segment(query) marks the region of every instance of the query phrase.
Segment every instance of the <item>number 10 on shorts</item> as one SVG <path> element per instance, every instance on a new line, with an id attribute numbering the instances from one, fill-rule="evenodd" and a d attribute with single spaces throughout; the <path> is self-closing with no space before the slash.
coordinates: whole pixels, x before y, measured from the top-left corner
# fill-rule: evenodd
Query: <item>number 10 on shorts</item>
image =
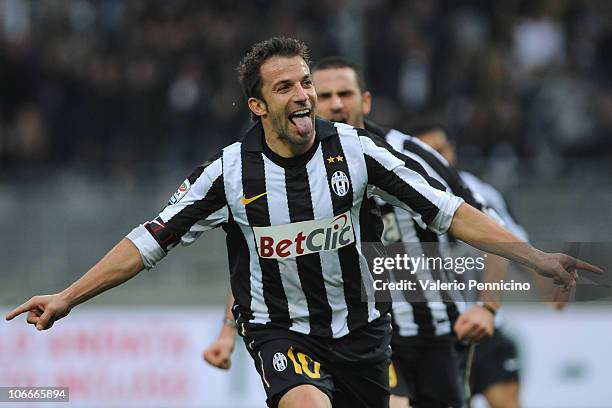
<path id="1" fill-rule="evenodd" d="M 287 350 L 287 355 L 293 364 L 294 370 L 296 374 L 301 375 L 303 374 L 313 379 L 318 379 L 321 377 L 320 372 L 320 363 L 314 360 L 310 357 L 301 352 L 294 353 L 293 347 L 290 347 L 288 351 Z"/>

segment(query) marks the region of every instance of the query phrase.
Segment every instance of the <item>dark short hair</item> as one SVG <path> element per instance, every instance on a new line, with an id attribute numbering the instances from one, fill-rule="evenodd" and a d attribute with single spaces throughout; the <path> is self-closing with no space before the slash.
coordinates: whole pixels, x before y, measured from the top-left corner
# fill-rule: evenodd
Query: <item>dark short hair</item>
<path id="1" fill-rule="evenodd" d="M 268 59 L 276 56 L 283 57 L 291 57 L 298 56 L 302 57 L 307 64 L 309 64 L 309 51 L 306 45 L 302 42 L 296 39 L 283 37 L 274 37 L 255 44 L 251 47 L 237 67 L 238 76 L 244 92 L 247 98 L 253 97 L 258 98 L 263 100 L 262 91 L 262 81 L 260 68 Z"/>
<path id="2" fill-rule="evenodd" d="M 333 69 L 350 68 L 355 72 L 357 81 L 361 91 L 363 92 L 367 90 L 364 78 L 363 72 L 360 66 L 345 58 L 340 56 L 330 56 L 322 59 L 312 65 L 311 70 L 312 74 L 318 70 Z"/>
<path id="3" fill-rule="evenodd" d="M 439 130 L 443 131 L 450 142 L 454 142 L 453 137 L 448 125 L 441 115 L 437 114 L 423 114 L 407 123 L 406 129 L 411 136 L 420 137 L 425 134 L 435 130 Z"/>

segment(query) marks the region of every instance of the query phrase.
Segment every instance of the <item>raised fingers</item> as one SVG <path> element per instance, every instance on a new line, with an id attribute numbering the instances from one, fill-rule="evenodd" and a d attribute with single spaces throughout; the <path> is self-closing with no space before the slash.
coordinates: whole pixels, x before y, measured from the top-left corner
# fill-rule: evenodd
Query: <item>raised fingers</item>
<path id="1" fill-rule="evenodd" d="M 34 297 L 29 300 L 16 308 L 7 314 L 5 317 L 6 320 L 11 320 L 17 316 L 27 311 L 29 311 L 37 307 L 37 299 L 38 298 Z"/>
<path id="2" fill-rule="evenodd" d="M 598 274 L 603 274 L 603 270 L 600 268 L 585 261 L 569 256 L 568 256 L 573 265 L 576 269 L 589 271 L 590 272 Z"/>

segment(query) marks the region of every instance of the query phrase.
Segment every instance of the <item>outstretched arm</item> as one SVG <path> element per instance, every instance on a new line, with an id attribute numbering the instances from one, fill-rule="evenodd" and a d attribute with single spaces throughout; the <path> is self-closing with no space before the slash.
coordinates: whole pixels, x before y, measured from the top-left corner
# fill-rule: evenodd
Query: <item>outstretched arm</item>
<path id="1" fill-rule="evenodd" d="M 575 283 L 576 269 L 582 269 L 597 273 L 604 272 L 599 268 L 564 254 L 549 254 L 536 249 L 499 225 L 489 217 L 467 204 L 461 199 L 440 189 L 416 172 L 405 167 L 405 163 L 393 155 L 388 148 L 376 145 L 366 134 L 359 137 L 362 144 L 368 177 L 368 195 L 377 195 L 390 204 L 398 206 L 410 212 L 417 223 L 437 233 L 449 232 L 457 238 L 479 249 L 520 263 L 533 268 L 543 276 L 553 278 L 555 283 L 569 287 Z"/>
<path id="2" fill-rule="evenodd" d="M 532 268 L 542 276 L 552 278 L 556 284 L 568 287 L 574 286 L 577 268 L 595 273 L 603 273 L 600 268 L 565 254 L 556 254 L 546 253 L 535 248 L 527 243 L 523 242 L 517 237 L 474 208 L 466 204 L 462 204 L 455 212 L 449 232 L 459 239 L 481 250 L 515 261 Z"/>
<path id="3" fill-rule="evenodd" d="M 34 297 L 8 314 L 5 319 L 10 320 L 22 313 L 28 311 L 27 321 L 39 330 L 49 329 L 55 321 L 66 316 L 73 307 L 101 293 L 130 279 L 144 268 L 150 269 L 166 255 L 170 249 L 180 242 L 188 244 L 194 241 L 202 232 L 220 225 L 227 221 L 227 204 L 223 187 L 222 168 L 220 155 L 214 160 L 196 169 L 183 183 L 157 218 L 136 228 L 122 240 L 93 267 L 71 286 L 58 294 Z"/>
<path id="4" fill-rule="evenodd" d="M 84 275 L 63 291 L 54 295 L 36 296 L 32 298 L 6 315 L 6 321 L 28 311 L 27 322 L 36 326 L 37 330 L 45 330 L 52 327 L 55 321 L 65 317 L 73 307 L 103 292 L 128 280 L 141 271 L 144 267 L 139 251 L 131 241 L 124 238 Z"/>

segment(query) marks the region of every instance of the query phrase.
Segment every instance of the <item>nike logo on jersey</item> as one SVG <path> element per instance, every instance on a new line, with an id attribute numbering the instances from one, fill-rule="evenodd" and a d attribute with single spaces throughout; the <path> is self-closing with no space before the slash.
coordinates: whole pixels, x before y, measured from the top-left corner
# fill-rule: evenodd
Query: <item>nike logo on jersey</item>
<path id="1" fill-rule="evenodd" d="M 267 192 L 265 192 L 250 198 L 245 198 L 247 197 L 243 195 L 243 196 L 241 199 L 241 203 L 246 206 L 247 205 L 253 202 L 263 196 L 267 194 Z"/>

